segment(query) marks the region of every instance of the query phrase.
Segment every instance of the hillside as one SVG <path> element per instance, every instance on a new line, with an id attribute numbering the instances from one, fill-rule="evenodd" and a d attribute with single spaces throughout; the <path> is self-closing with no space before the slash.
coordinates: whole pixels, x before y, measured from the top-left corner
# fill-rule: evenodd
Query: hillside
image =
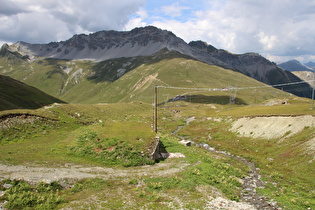
<path id="1" fill-rule="evenodd" d="M 247 87 L 260 87 L 265 85 L 249 77 L 234 71 L 224 69 L 214 65 L 209 65 L 176 52 L 165 49 L 151 56 L 143 56 L 128 58 L 112 59 L 100 62 L 84 61 L 71 61 L 51 59 L 39 59 L 32 62 L 13 63 L 6 67 L 1 68 L 0 72 L 32 85 L 55 97 L 57 97 L 69 103 L 106 103 L 135 101 L 152 102 L 153 98 L 152 93 L 154 85 L 170 86 L 192 88 L 201 87 L 217 89 L 224 89 L 233 86 L 238 88 Z M 257 90 L 262 93 L 258 95 L 254 92 L 249 90 L 238 95 L 239 101 L 247 104 L 258 103 L 269 98 L 278 97 L 277 94 L 287 97 L 289 95 L 272 88 Z M 197 93 L 197 94 L 214 95 L 222 96 L 227 104 L 229 100 L 229 92 L 222 93 L 222 91 L 212 91 L 212 93 Z M 163 100 L 166 101 L 182 92 L 174 90 L 167 90 Z M 3 57 L 0 61 L 0 65 L 5 66 L 7 61 Z M 192 98 L 195 94 L 187 93 Z M 212 98 L 204 97 L 207 100 Z M 167 94 L 169 98 L 165 98 Z M 212 101 L 205 101 L 209 103 Z"/>
<path id="2" fill-rule="evenodd" d="M 194 41 L 187 44 L 180 38 L 171 32 L 159 29 L 152 26 L 141 28 L 136 28 L 130 31 L 102 31 L 87 35 L 76 35 L 66 41 L 56 42 L 52 42 L 48 44 L 33 44 L 22 42 L 18 42 L 10 46 L 9 50 L 15 53 L 19 53 L 23 56 L 33 61 L 40 57 L 53 59 L 80 60 L 88 60 L 96 62 L 101 62 L 116 59 L 144 57 L 150 57 L 158 53 L 158 54 L 166 50 L 170 52 L 175 52 L 211 65 L 214 65 L 242 73 L 264 83 L 271 85 L 275 85 L 303 81 L 290 72 L 281 70 L 276 64 L 269 61 L 260 55 L 256 53 L 235 54 L 216 48 L 201 41 Z M 311 97 L 311 89 L 308 84 L 302 83 L 289 86 L 276 86 L 280 89 L 303 97 Z"/>
<path id="3" fill-rule="evenodd" d="M 0 75 L 0 110 L 15 109 L 36 109 L 49 104 L 58 103 L 64 103 L 64 102 L 41 91 L 36 88 L 32 87 L 9 77 Z"/>
<path id="4" fill-rule="evenodd" d="M 160 139 L 166 156 L 155 163 L 146 158 L 151 154 L 155 135 L 152 130 L 152 105 L 144 103 L 123 103 L 92 105 L 56 104 L 35 110 L 10 110 L 0 112 L 0 148 L 2 152 L 0 159 L 0 173 L 2 177 L 16 180 L 0 179 L 0 186 L 13 185 L 13 190 L 1 189 L 7 193 L 0 199 L 9 201 L 6 208 L 25 207 L 29 205 L 25 202 L 31 194 L 36 206 L 48 205 L 43 198 L 48 198 L 54 209 L 73 208 L 115 208 L 121 206 L 136 209 L 145 206 L 151 209 L 177 207 L 204 209 L 222 206 L 238 209 L 247 208 L 252 209 L 265 207 L 297 209 L 314 208 L 314 135 L 314 110 L 310 109 L 310 100 L 293 98 L 285 104 L 245 106 L 218 104 L 193 103 L 181 101 L 172 102 L 158 109 L 158 123 Z M 195 142 L 190 148 L 179 143 L 183 139 Z M 276 128 L 280 125 L 284 127 L 279 134 Z M 21 179 L 28 181 L 31 185 L 24 183 Z"/>
<path id="5" fill-rule="evenodd" d="M 295 72 L 291 72 L 295 75 L 305 81 L 309 83 L 309 85 L 313 87 L 314 85 L 314 72 L 312 71 L 293 71 Z"/>
<path id="6" fill-rule="evenodd" d="M 314 70 L 311 66 L 312 66 L 312 62 L 309 62 L 308 65 L 302 63 L 296 60 L 292 60 L 279 64 L 280 67 L 286 70 L 290 71 L 295 75 L 301 79 L 305 81 L 311 86 L 313 87 L 314 85 Z M 308 66 L 309 64 L 310 66 Z"/>

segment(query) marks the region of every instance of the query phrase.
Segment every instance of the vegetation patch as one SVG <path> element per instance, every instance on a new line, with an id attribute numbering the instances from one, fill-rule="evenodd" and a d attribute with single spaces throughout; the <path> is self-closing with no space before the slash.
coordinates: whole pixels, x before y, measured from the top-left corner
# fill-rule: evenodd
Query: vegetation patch
<path id="1" fill-rule="evenodd" d="M 25 114 L 20 114 L 16 115 L 13 115 L 5 119 L 2 119 L 0 123 L 0 144 L 11 143 L 21 141 L 32 138 L 41 134 L 46 134 L 50 131 L 55 127 L 58 127 L 58 122 L 54 120 L 33 115 Z"/>
<path id="2" fill-rule="evenodd" d="M 185 190 L 188 192 L 196 192 L 197 186 L 213 186 L 219 189 L 231 200 L 239 201 L 240 197 L 241 184 L 240 179 L 245 176 L 246 172 L 227 164 L 224 159 L 216 159 L 212 157 L 210 153 L 201 149 L 193 147 L 186 147 L 178 143 L 178 139 L 167 135 L 160 138 L 168 152 L 175 152 L 175 151 L 184 153 L 186 157 L 186 161 L 188 161 L 193 165 L 183 172 L 173 177 L 166 177 L 148 178 L 144 180 L 147 185 L 146 191 L 151 192 L 167 191 L 169 190 L 180 189 Z"/>
<path id="3" fill-rule="evenodd" d="M 209 144 L 210 146 L 223 151 L 228 151 L 233 154 L 238 155 L 256 164 L 260 169 L 262 177 L 266 184 L 264 188 L 259 188 L 258 192 L 277 201 L 280 205 L 290 209 L 297 209 L 314 208 L 314 188 L 315 184 L 314 179 L 314 164 L 313 155 L 305 151 L 303 144 L 313 138 L 315 128 L 311 127 L 307 127 L 298 133 L 279 141 L 283 137 L 270 139 L 242 137 L 229 131 L 231 120 L 222 118 L 221 122 L 211 119 L 197 120 L 184 127 L 178 134 L 189 138 L 197 142 Z"/>
<path id="4" fill-rule="evenodd" d="M 142 152 L 133 147 L 129 144 L 127 142 L 117 138 L 109 138 L 101 139 L 95 131 L 87 130 L 77 137 L 76 141 L 76 145 L 69 148 L 70 153 L 76 155 L 82 156 L 93 159 L 106 165 L 122 165 L 127 167 L 132 166 L 136 166 L 149 164 L 153 164 L 155 162 Z"/>
<path id="5" fill-rule="evenodd" d="M 57 206 L 65 201 L 64 197 L 60 194 L 63 189 L 60 184 L 56 182 L 46 183 L 41 182 L 34 186 L 24 181 L 18 180 L 0 180 L 0 186 L 5 192 L 4 196 L 0 198 L 1 201 L 6 200 L 7 202 L 4 208 L 13 209 L 55 209 Z"/>

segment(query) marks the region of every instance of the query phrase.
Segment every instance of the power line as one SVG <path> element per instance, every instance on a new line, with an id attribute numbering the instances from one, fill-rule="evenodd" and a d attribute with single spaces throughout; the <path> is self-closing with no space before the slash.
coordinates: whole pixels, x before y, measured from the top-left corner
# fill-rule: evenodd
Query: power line
<path id="1" fill-rule="evenodd" d="M 306 83 L 314 82 L 315 80 L 303 80 L 305 81 L 294 82 L 279 84 L 272 85 L 268 85 L 252 87 L 237 87 L 239 88 L 228 86 L 230 87 L 224 88 L 194 88 L 182 87 L 162 86 L 154 86 L 154 121 L 153 128 L 154 126 L 154 131 L 156 134 L 158 130 L 157 125 L 157 115 L 158 117 L 157 109 L 157 105 L 158 97 L 157 99 L 158 92 L 158 88 L 172 89 L 185 90 L 205 91 L 211 92 L 212 91 L 229 91 L 231 92 L 230 97 L 230 104 L 231 102 L 231 98 L 232 96 L 235 100 L 236 95 L 236 91 L 239 90 L 249 89 L 268 88 L 277 87 L 286 86 L 299 84 Z M 313 98 L 314 100 L 314 88 L 313 86 L 313 90 L 312 95 L 313 93 L 312 100 L 312 110 L 314 105 L 314 103 Z M 234 90 L 235 92 L 233 96 L 231 90 Z"/>
<path id="2" fill-rule="evenodd" d="M 236 90 L 251 89 L 266 88 L 277 87 L 293 85 L 305 83 L 312 82 L 314 82 L 315 80 L 307 80 L 303 81 L 295 82 L 279 84 L 272 85 L 268 85 L 252 87 L 241 87 L 235 88 L 237 87 L 218 88 L 195 88 L 181 87 L 163 86 L 155 86 L 158 88 L 172 89 L 189 90 L 207 91 L 209 92 L 214 91 L 223 91 Z"/>

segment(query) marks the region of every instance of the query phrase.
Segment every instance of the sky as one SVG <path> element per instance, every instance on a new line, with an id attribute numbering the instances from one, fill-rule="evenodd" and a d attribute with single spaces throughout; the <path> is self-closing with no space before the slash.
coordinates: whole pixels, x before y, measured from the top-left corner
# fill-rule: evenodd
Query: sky
<path id="1" fill-rule="evenodd" d="M 296 59 L 302 62 L 315 61 L 315 0 L 190 0 L 121 0 L 117 1 L 107 0 L 0 0 L 0 45 L 7 43 L 11 44 L 20 41 L 32 43 L 48 43 L 54 41 L 60 41 L 69 39 L 75 34 L 87 34 L 103 30 L 129 31 L 136 27 L 142 27 L 150 25 L 171 31 L 186 42 L 201 40 L 219 49 L 224 49 L 237 54 L 249 52 L 256 52 L 277 63 L 285 62 L 291 59 Z"/>

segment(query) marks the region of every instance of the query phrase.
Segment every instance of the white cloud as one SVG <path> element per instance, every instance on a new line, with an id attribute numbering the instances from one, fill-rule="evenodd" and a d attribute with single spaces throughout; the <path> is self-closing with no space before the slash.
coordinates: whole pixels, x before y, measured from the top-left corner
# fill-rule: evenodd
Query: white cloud
<path id="1" fill-rule="evenodd" d="M 315 0 L 301 0 L 297 1 L 287 0 L 210 0 L 198 0 L 194 1 L 182 0 L 126 0 L 122 1 L 102 0 L 44 0 L 0 0 L 0 42 L 15 42 L 20 40 L 34 43 L 55 41 L 69 39 L 74 33 L 88 33 L 103 30 L 130 30 L 136 27 L 142 27 L 148 25 L 153 25 L 173 32 L 187 42 L 194 40 L 203 40 L 217 48 L 225 49 L 234 53 L 257 52 L 275 59 L 295 57 L 299 58 L 312 59 L 311 55 L 315 55 L 315 30 L 313 26 L 315 18 Z"/>
<path id="2" fill-rule="evenodd" d="M 203 40 L 216 47 L 225 49 L 235 53 L 255 52 L 277 56 L 306 56 L 315 54 L 315 41 L 314 37 L 315 33 L 315 28 L 312 26 L 315 19 L 315 0 L 301 0 L 297 1 L 287 0 L 272 0 L 268 1 L 262 0 L 240 0 L 236 1 L 232 0 L 212 0 L 204 10 L 195 11 L 194 18 L 186 21 L 178 21 L 166 19 L 161 19 L 158 21 L 153 21 L 152 24 L 162 28 L 170 30 L 183 39 L 188 42 L 192 40 Z"/>
<path id="3" fill-rule="evenodd" d="M 130 20 L 129 20 L 127 24 L 124 26 L 124 30 L 129 31 L 137 27 L 144 27 L 148 24 L 145 22 L 144 23 L 142 18 L 135 18 Z"/>
<path id="4" fill-rule="evenodd" d="M 265 35 L 265 33 L 264 32 L 260 32 L 258 35 L 260 43 L 262 43 L 264 51 L 265 50 L 272 50 L 276 45 L 279 41 L 279 40 L 276 35 Z"/>
<path id="5" fill-rule="evenodd" d="M 142 8 L 140 8 L 139 11 L 137 11 L 135 16 L 131 18 L 130 19 L 126 25 L 124 26 L 123 30 L 124 30 L 128 31 L 133 29 L 137 27 L 143 27 L 147 25 L 147 23 L 143 20 L 147 18 L 148 18 L 148 14 L 147 14 L 146 10 L 145 10 Z"/>
<path id="6" fill-rule="evenodd" d="M 91 1 L 87 0 L 66 0 L 68 1 L 60 0 L 1 0 L 0 15 L 0 41 L 5 42 L 27 41 L 32 43 L 45 42 L 64 40 L 69 38 L 76 33 L 80 33 L 93 32 L 103 30 L 121 30 L 129 20 L 129 16 L 138 11 L 140 7 L 144 6 L 146 0 L 126 0 L 122 1 L 102 0 L 95 0 Z"/>
<path id="7" fill-rule="evenodd" d="M 178 2 L 175 3 L 171 5 L 164 6 L 162 7 L 162 11 L 168 16 L 175 17 L 180 16 L 182 15 L 182 11 L 185 10 L 186 10 L 190 8 L 185 6 L 180 6 Z"/>

